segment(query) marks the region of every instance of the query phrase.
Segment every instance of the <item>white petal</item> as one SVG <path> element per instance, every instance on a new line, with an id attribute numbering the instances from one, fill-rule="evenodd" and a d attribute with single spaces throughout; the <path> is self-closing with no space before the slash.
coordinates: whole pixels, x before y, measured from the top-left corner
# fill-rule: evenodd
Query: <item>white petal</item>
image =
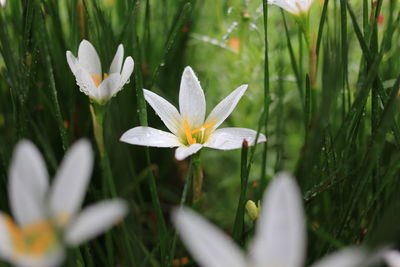
<path id="1" fill-rule="evenodd" d="M 384 254 L 384 258 L 387 265 L 389 265 L 389 267 L 400 267 L 400 252 L 398 251 L 393 250 L 389 251 Z"/>
<path id="2" fill-rule="evenodd" d="M 333 253 L 327 256 L 326 256 L 316 263 L 311 266 L 314 267 L 335 267 L 339 266 L 342 267 L 346 267 L 367 266 L 365 265 L 360 265 L 365 261 L 367 257 L 364 252 L 363 250 L 356 248 L 352 247 L 350 248 L 346 248 Z"/>
<path id="3" fill-rule="evenodd" d="M 86 40 L 82 40 L 79 46 L 78 53 L 78 59 L 81 66 L 91 75 L 93 74 L 102 76 L 101 65 L 101 63 L 98 55 L 95 49 L 91 43 Z"/>
<path id="4" fill-rule="evenodd" d="M 85 208 L 77 218 L 70 224 L 66 230 L 65 235 L 65 240 L 68 244 L 73 245 L 78 245 L 88 240 L 93 238 L 106 231 L 115 224 L 123 218 L 126 214 L 128 210 L 127 205 L 123 200 L 115 200 L 103 201 Z"/>
<path id="5" fill-rule="evenodd" d="M 0 0 L 0 4 L 3 8 L 6 4 L 6 0 Z"/>
<path id="6" fill-rule="evenodd" d="M 305 221 L 301 195 L 298 187 L 294 179 L 289 174 L 281 173 L 276 176 L 269 186 L 263 197 L 261 215 L 256 230 L 255 238 L 250 249 L 250 252 L 256 266 L 302 267 L 305 256 L 306 244 Z"/>
<path id="7" fill-rule="evenodd" d="M 299 8 L 295 5 L 294 1 L 290 1 L 274 0 L 268 0 L 268 3 L 271 4 L 275 5 L 279 7 L 280 7 L 288 12 L 295 14 L 298 14 L 299 12 Z"/>
<path id="8" fill-rule="evenodd" d="M 241 86 L 235 90 L 224 99 L 212 110 L 207 119 L 206 122 L 214 122 L 214 128 L 216 128 L 230 115 L 245 92 L 248 86 L 247 85 L 243 85 Z"/>
<path id="9" fill-rule="evenodd" d="M 178 136 L 183 126 L 183 122 L 181 117 L 177 109 L 166 100 L 165 99 L 150 91 L 143 88 L 144 96 L 146 100 L 156 113 L 161 119 L 167 128 L 174 134 Z"/>
<path id="10" fill-rule="evenodd" d="M 180 208 L 173 213 L 172 218 L 174 224 L 183 242 L 193 257 L 200 266 L 205 267 L 243 267 L 247 266 L 245 258 L 239 247 L 225 234 L 196 213 L 186 208 Z"/>
<path id="11" fill-rule="evenodd" d="M 181 146 L 176 149 L 175 154 L 175 158 L 178 160 L 182 160 L 191 155 L 194 154 L 200 150 L 203 146 L 204 145 L 198 144 L 193 144 L 188 147 L 186 146 Z"/>
<path id="12" fill-rule="evenodd" d="M 75 74 L 77 84 L 79 87 L 80 91 L 84 93 L 90 97 L 94 99 L 98 99 L 99 97 L 99 91 L 94 82 L 90 74 L 85 70 L 81 68 L 78 68 Z"/>
<path id="13" fill-rule="evenodd" d="M 44 161 L 38 149 L 30 142 L 25 140 L 18 143 L 15 149 L 10 169 L 10 176 L 8 192 L 12 213 L 18 224 L 22 226 L 44 218 L 44 199 L 48 189 L 48 175 Z"/>
<path id="14" fill-rule="evenodd" d="M 85 196 L 88 184 L 90 180 L 93 164 L 93 155 L 90 144 L 87 140 L 80 140 L 75 143 L 66 154 L 56 174 L 49 196 L 50 213 L 55 217 L 60 216 L 70 218 L 80 209 Z"/>
<path id="15" fill-rule="evenodd" d="M 182 75 L 179 94 L 179 101 L 180 113 L 183 118 L 188 120 L 189 126 L 192 129 L 199 127 L 204 123 L 206 107 L 205 97 L 199 81 L 194 72 L 190 67 L 186 67 Z"/>
<path id="16" fill-rule="evenodd" d="M 97 88 L 99 93 L 99 97 L 96 99 L 101 102 L 105 102 L 114 96 L 122 89 L 121 86 L 121 75 L 118 73 L 111 73 L 107 78 L 102 81 L 101 85 Z"/>
<path id="17" fill-rule="evenodd" d="M 6 224 L 6 215 L 0 212 L 0 257 L 8 260 L 12 253 L 12 244 L 9 236 L 9 232 L 7 227 Z"/>
<path id="18" fill-rule="evenodd" d="M 207 141 L 204 146 L 216 149 L 224 150 L 228 150 L 241 148 L 244 140 L 248 140 L 247 141 L 249 145 L 254 145 L 257 132 L 253 130 L 245 128 L 224 128 L 216 130 L 212 133 Z M 266 137 L 260 133 L 257 141 L 258 143 L 266 141 Z"/>
<path id="19" fill-rule="evenodd" d="M 74 76 L 77 70 L 80 66 L 79 65 L 78 59 L 69 51 L 67 51 L 66 54 L 67 62 Z"/>
<path id="20" fill-rule="evenodd" d="M 121 76 L 121 85 L 119 86 L 123 87 L 128 81 L 133 71 L 134 67 L 134 62 L 131 56 L 127 57 L 124 63 L 124 65 L 122 69 Z"/>
<path id="21" fill-rule="evenodd" d="M 131 129 L 127 131 L 121 136 L 120 141 L 125 142 L 131 144 L 144 146 L 157 147 L 175 147 L 181 145 L 176 136 L 168 132 L 163 131 L 149 127 L 144 127 L 140 126 Z"/>
<path id="22" fill-rule="evenodd" d="M 18 255 L 9 260 L 9 261 L 17 266 L 22 267 L 51 267 L 60 266 L 64 260 L 65 258 L 65 252 L 63 247 L 59 246 L 58 247 L 52 248 L 52 250 L 42 257 L 37 257 L 26 255 Z"/>
<path id="23" fill-rule="evenodd" d="M 122 62 L 123 64 L 124 49 L 122 44 L 120 44 L 117 49 L 116 53 L 112 62 L 109 70 L 109 74 L 116 73 L 120 74 L 121 72 Z"/>

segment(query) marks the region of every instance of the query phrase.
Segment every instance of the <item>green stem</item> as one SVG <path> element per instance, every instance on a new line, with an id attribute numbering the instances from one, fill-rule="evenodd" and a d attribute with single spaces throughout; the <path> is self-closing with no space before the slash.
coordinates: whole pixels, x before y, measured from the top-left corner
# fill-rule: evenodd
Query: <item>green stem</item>
<path id="1" fill-rule="evenodd" d="M 245 213 L 246 195 L 247 184 L 248 182 L 249 168 L 247 163 L 248 151 L 248 144 L 245 139 L 242 146 L 241 161 L 241 188 L 239 201 L 235 217 L 235 220 L 233 230 L 233 237 L 235 241 L 242 245 L 244 244 L 243 231 L 244 233 L 244 217 Z"/>
<path id="2" fill-rule="evenodd" d="M 263 1 L 263 8 L 264 30 L 264 63 L 264 111 L 265 115 L 264 124 L 265 134 L 268 134 L 269 110 L 270 100 L 270 94 L 269 71 L 268 47 L 268 5 L 267 1 Z M 262 163 L 260 179 L 260 189 L 263 191 L 266 186 L 267 182 L 266 173 L 267 163 L 268 142 L 265 141 L 262 156 Z"/>
<path id="3" fill-rule="evenodd" d="M 185 205 L 190 187 L 193 181 L 193 155 L 190 160 L 188 171 L 185 180 L 184 188 L 183 189 L 182 194 L 179 205 L 179 209 Z M 174 233 L 172 240 L 171 250 L 170 257 L 168 262 L 169 266 L 172 262 L 173 257 L 174 259 L 175 254 L 177 237 L 177 233 L 175 230 Z"/>
<path id="4" fill-rule="evenodd" d="M 203 178 L 203 174 L 201 166 L 201 161 L 200 152 L 198 152 L 191 157 L 191 159 L 193 166 L 194 170 L 193 175 L 193 201 L 194 203 L 198 201 L 200 199 L 202 191 Z"/>
<path id="5" fill-rule="evenodd" d="M 118 196 L 112 173 L 110 161 L 107 152 L 105 148 L 104 137 L 104 132 L 103 128 L 104 124 L 104 119 L 107 106 L 101 105 L 94 103 L 90 105 L 91 116 L 92 115 L 93 128 L 96 141 L 100 155 L 100 162 L 102 171 L 103 179 L 103 189 L 106 193 L 106 188 L 109 187 L 109 192 L 112 198 L 117 198 Z M 134 261 L 132 250 L 128 237 L 128 232 L 125 224 L 123 224 L 122 227 L 124 237 L 123 241 L 129 256 L 131 262 L 135 262 Z M 106 239 L 107 250 L 110 256 L 110 262 L 114 264 L 113 256 L 112 235 L 107 232 Z M 105 183 L 105 182 L 107 182 L 107 187 Z"/>

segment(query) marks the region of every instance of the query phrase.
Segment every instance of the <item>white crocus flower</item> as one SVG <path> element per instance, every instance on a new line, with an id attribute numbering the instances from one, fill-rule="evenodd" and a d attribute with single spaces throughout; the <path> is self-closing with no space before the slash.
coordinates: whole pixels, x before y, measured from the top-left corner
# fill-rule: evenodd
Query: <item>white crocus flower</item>
<path id="1" fill-rule="evenodd" d="M 6 0 L 0 0 L 0 4 L 3 8 L 6 4 Z"/>
<path id="2" fill-rule="evenodd" d="M 389 267 L 400 267 L 400 252 L 395 250 L 390 250 L 385 253 L 383 257 L 384 257 L 385 261 Z"/>
<path id="3" fill-rule="evenodd" d="M 9 180 L 8 191 L 12 214 L 16 222 L 9 216 L 0 212 L 0 257 L 18 266 L 27 266 L 44 267 L 57 266 L 62 263 L 65 255 L 64 244 L 75 246 L 87 240 L 96 236 L 109 228 L 124 217 L 127 212 L 127 204 L 121 200 L 113 200 L 103 201 L 87 207 L 80 211 L 91 175 L 93 163 L 93 157 L 89 142 L 84 140 L 77 142 L 69 151 L 64 158 L 57 172 L 51 187 L 49 185 L 48 176 L 44 161 L 40 153 L 30 141 L 21 141 L 17 146 L 14 153 L 9 173 Z"/>
<path id="4" fill-rule="evenodd" d="M 78 59 L 69 51 L 66 52 L 67 62 L 76 79 L 77 84 L 82 92 L 89 96 L 94 101 L 100 104 L 104 104 L 111 98 L 117 94 L 128 81 L 134 68 L 134 62 L 132 57 L 127 57 L 123 65 L 124 49 L 122 44 L 119 45 L 109 70 L 108 74 L 102 72 L 100 59 L 95 49 L 91 43 L 84 39 L 79 45 L 78 54 Z"/>
<path id="5" fill-rule="evenodd" d="M 241 148 L 243 140 L 247 140 L 250 146 L 254 144 L 256 137 L 256 131 L 245 128 L 227 128 L 217 129 L 231 113 L 246 90 L 248 85 L 243 85 L 235 90 L 218 104 L 205 119 L 206 108 L 205 95 L 196 76 L 190 67 L 186 67 L 183 73 L 180 86 L 179 99 L 179 111 L 171 104 L 166 100 L 158 95 L 148 90 L 144 89 L 144 96 L 146 100 L 159 116 L 171 133 L 148 127 L 136 127 L 129 130 L 123 134 L 120 140 L 124 142 L 137 145 L 157 147 L 178 147 L 175 153 L 176 159 L 181 160 L 197 152 L 203 147 L 225 150 Z M 259 134 L 258 138 L 258 142 L 265 142 L 266 138 L 263 134 Z"/>
<path id="6" fill-rule="evenodd" d="M 218 229 L 198 214 L 186 208 L 179 208 L 172 215 L 173 222 L 184 243 L 195 260 L 203 267 L 300 267 L 304 266 L 306 247 L 306 231 L 304 214 L 300 192 L 293 178 L 285 173 L 280 173 L 270 184 L 264 196 L 261 208 L 261 213 L 256 230 L 255 237 L 249 247 L 249 254 L 245 255 L 237 245 L 223 232 Z M 363 250 L 354 248 L 348 248 L 329 255 L 312 266 L 315 267 L 360 267 L 366 257 Z"/>
<path id="7" fill-rule="evenodd" d="M 295 15 L 299 15 L 305 13 L 307 13 L 312 4 L 314 0 L 268 0 L 268 3 L 271 4 L 278 6 L 290 13 L 291 13 Z"/>

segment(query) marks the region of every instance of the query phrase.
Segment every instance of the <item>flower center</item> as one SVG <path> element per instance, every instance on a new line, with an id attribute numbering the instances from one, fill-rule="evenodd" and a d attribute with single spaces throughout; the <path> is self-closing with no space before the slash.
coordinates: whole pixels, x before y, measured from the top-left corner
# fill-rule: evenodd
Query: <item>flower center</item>
<path id="1" fill-rule="evenodd" d="M 92 73 L 92 76 L 91 74 L 92 79 L 95 83 L 96 87 L 99 87 L 102 81 L 103 80 L 107 78 L 108 76 L 108 74 L 106 73 L 104 73 L 104 76 L 102 80 L 101 74 L 96 74 Z"/>
<path id="2" fill-rule="evenodd" d="M 21 227 L 17 226 L 13 220 L 8 216 L 7 216 L 5 220 L 6 224 L 12 243 L 17 254 L 28 254 L 34 257 L 41 257 L 53 247 L 57 242 L 57 238 L 55 230 L 53 226 L 49 220 L 43 220 Z"/>
<path id="3" fill-rule="evenodd" d="M 185 118 L 183 122 L 185 136 L 188 144 L 190 145 L 198 143 L 202 144 L 205 140 L 208 135 L 207 130 L 211 129 L 215 124 L 215 122 L 210 122 L 206 123 L 199 127 L 194 129 L 190 129 L 189 123 Z"/>

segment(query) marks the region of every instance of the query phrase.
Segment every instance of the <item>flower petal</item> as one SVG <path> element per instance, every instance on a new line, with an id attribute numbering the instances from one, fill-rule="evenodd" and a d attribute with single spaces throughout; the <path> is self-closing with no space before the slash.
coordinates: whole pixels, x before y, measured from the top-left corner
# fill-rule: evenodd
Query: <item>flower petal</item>
<path id="1" fill-rule="evenodd" d="M 292 13 L 296 13 L 298 12 L 298 8 L 295 5 L 293 0 L 293 2 L 291 1 L 273 0 L 268 0 L 268 4 L 276 5 L 277 6 L 287 11 L 288 12 Z"/>
<path id="2" fill-rule="evenodd" d="M 183 126 L 183 122 L 181 116 L 175 107 L 168 102 L 168 101 L 154 93 L 148 90 L 144 89 L 144 96 L 146 100 L 156 113 L 161 119 L 167 128 L 174 134 L 178 136 Z"/>
<path id="3" fill-rule="evenodd" d="M 9 259 L 12 253 L 12 245 L 8 230 L 6 224 L 6 215 L 1 212 L 0 213 L 0 257 L 4 259 Z"/>
<path id="4" fill-rule="evenodd" d="M 116 53 L 112 62 L 109 70 L 109 74 L 116 73 L 120 74 L 121 72 L 122 62 L 123 64 L 124 49 L 122 44 L 120 44 L 117 49 Z"/>
<path id="5" fill-rule="evenodd" d="M 79 87 L 80 91 L 92 98 L 94 99 L 98 99 L 99 97 L 99 91 L 89 73 L 85 70 L 79 67 L 76 71 L 75 75 L 77 84 Z"/>
<path id="6" fill-rule="evenodd" d="M 179 94 L 179 103 L 180 113 L 183 118 L 188 120 L 189 126 L 192 129 L 199 127 L 204 123 L 206 109 L 206 105 L 204 93 L 200 85 L 199 81 L 191 67 L 186 67 L 182 75 Z"/>
<path id="7" fill-rule="evenodd" d="M 8 259 L 10 262 L 17 266 L 24 267 L 49 267 L 60 266 L 63 261 L 64 261 L 65 257 L 65 253 L 64 249 L 61 245 L 57 245 L 59 246 L 52 248 L 52 250 L 45 254 L 38 257 L 26 255 L 16 255 L 14 254 L 12 258 Z"/>
<path id="8" fill-rule="evenodd" d="M 121 75 L 118 73 L 111 73 L 107 78 L 102 81 L 101 85 L 97 88 L 99 93 L 99 97 L 96 99 L 100 102 L 105 102 L 107 101 L 114 96 L 122 89 L 121 84 Z"/>
<path id="9" fill-rule="evenodd" d="M 182 160 L 191 155 L 194 154 L 200 150 L 203 146 L 204 145 L 198 144 L 193 144 L 188 147 L 186 146 L 181 146 L 176 149 L 175 154 L 175 158 L 178 160 Z"/>
<path id="10" fill-rule="evenodd" d="M 101 65 L 101 63 L 98 55 L 95 49 L 91 43 L 86 40 L 82 40 L 79 46 L 78 53 L 78 59 L 81 66 L 91 75 L 93 74 L 102 76 Z"/>
<path id="11" fill-rule="evenodd" d="M 9 197 L 12 213 L 18 224 L 22 226 L 39 220 L 44 218 L 44 201 L 48 188 L 48 176 L 46 167 L 43 159 L 37 148 L 29 141 L 24 140 L 18 143 L 15 149 L 10 169 L 10 178 L 8 187 Z"/>
<path id="12" fill-rule="evenodd" d="M 298 187 L 293 178 L 288 173 L 280 173 L 273 179 L 263 197 L 261 215 L 256 230 L 255 238 L 249 251 L 256 266 L 302 267 L 305 258 L 306 242 L 305 221 L 301 195 Z"/>
<path id="13" fill-rule="evenodd" d="M 67 62 L 74 76 L 77 70 L 80 66 L 79 67 L 79 62 L 77 58 L 69 51 L 67 51 L 66 54 Z"/>
<path id="14" fill-rule="evenodd" d="M 134 67 L 134 62 L 132 58 L 130 56 L 125 59 L 124 65 L 122 69 L 121 76 L 121 85 L 119 86 L 123 87 L 128 81 L 133 71 Z"/>
<path id="15" fill-rule="evenodd" d="M 219 267 L 223 266 L 236 267 L 234 266 L 240 267 L 247 266 L 245 258 L 239 247 L 225 234 L 199 215 L 192 211 L 186 208 L 180 208 L 173 213 L 172 218 L 174 224 L 183 242 L 195 260 L 203 267 Z"/>
<path id="16" fill-rule="evenodd" d="M 214 124 L 214 129 L 216 128 L 230 115 L 245 92 L 248 86 L 246 85 L 242 85 L 236 89 L 231 93 L 224 99 L 212 110 L 207 119 L 206 122 L 213 122 Z"/>
<path id="17" fill-rule="evenodd" d="M 329 255 L 324 257 L 316 263 L 311 266 L 314 267 L 336 267 L 338 266 L 343 267 L 366 266 L 368 265 L 363 264 L 366 260 L 367 256 L 363 250 L 357 248 L 351 247 L 350 248 L 346 248 L 333 253 Z"/>
<path id="18" fill-rule="evenodd" d="M 383 257 L 384 257 L 386 264 L 390 267 L 400 267 L 400 252 L 395 250 L 391 250 L 387 252 L 386 252 Z"/>
<path id="19" fill-rule="evenodd" d="M 146 146 L 155 147 L 175 147 L 181 145 L 177 137 L 171 133 L 163 131 L 149 127 L 144 127 L 140 126 L 131 129 L 127 131 L 121 136 L 120 141 L 125 142 L 130 144 Z"/>
<path id="20" fill-rule="evenodd" d="M 116 199 L 116 200 L 103 201 L 90 206 L 84 209 L 80 215 L 70 224 L 66 230 L 65 235 L 65 240 L 68 244 L 73 245 L 78 245 L 84 242 L 97 236 L 105 231 L 111 227 L 123 218 L 126 214 L 128 210 L 127 204 L 124 201 Z"/>
<path id="21" fill-rule="evenodd" d="M 93 155 L 89 141 L 83 139 L 76 142 L 70 149 L 65 156 L 57 172 L 51 189 L 49 195 L 50 213 L 57 218 L 57 216 L 69 219 L 80 209 L 85 196 L 88 184 L 90 180 L 93 164 Z"/>
<path id="22" fill-rule="evenodd" d="M 224 128 L 216 130 L 212 133 L 207 141 L 203 146 L 223 150 L 228 150 L 241 148 L 244 140 L 248 140 L 247 141 L 249 145 L 254 145 L 257 132 L 253 130 L 245 128 Z M 266 142 L 266 137 L 260 133 L 258 137 L 257 143 Z"/>
<path id="23" fill-rule="evenodd" d="M 308 12 L 309 9 L 313 2 L 313 0 L 296 0 L 292 1 L 282 0 L 268 0 L 268 3 L 271 4 L 275 5 L 295 15 L 299 15 L 302 12 Z"/>

